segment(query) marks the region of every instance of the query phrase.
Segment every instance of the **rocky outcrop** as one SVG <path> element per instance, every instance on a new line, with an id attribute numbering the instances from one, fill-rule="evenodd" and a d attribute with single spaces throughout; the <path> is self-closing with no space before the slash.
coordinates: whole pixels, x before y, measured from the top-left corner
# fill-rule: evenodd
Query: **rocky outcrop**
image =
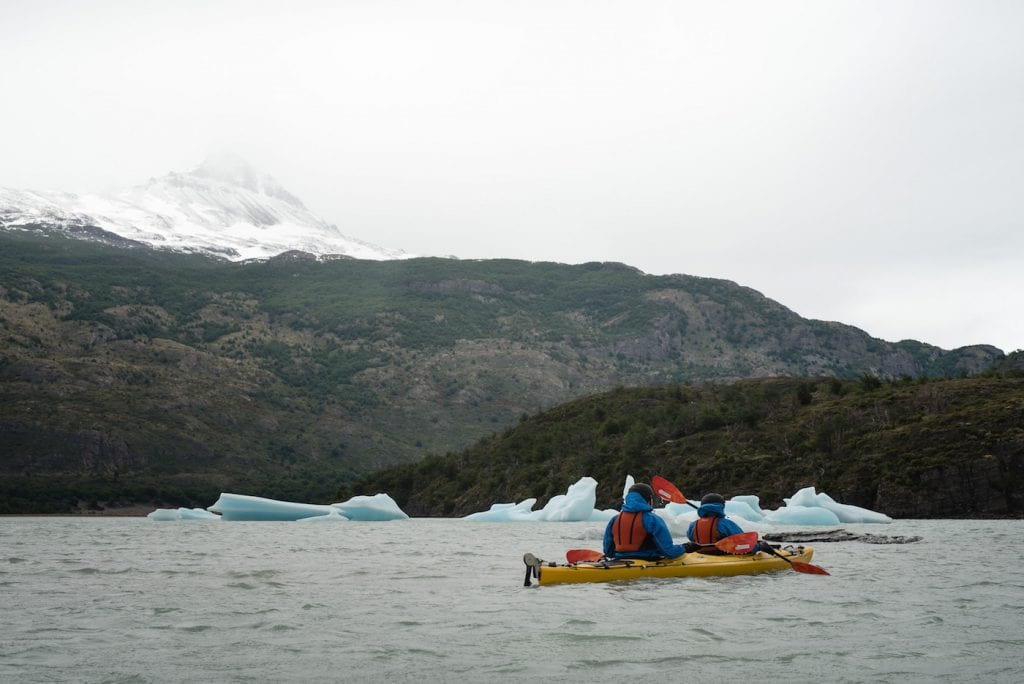
<path id="1" fill-rule="evenodd" d="M 762 535 L 764 539 L 774 542 L 804 544 L 811 543 L 855 541 L 873 544 L 903 544 L 921 541 L 922 537 L 918 536 L 894 536 L 871 534 L 856 534 L 843 529 L 836 530 L 800 531 L 795 532 L 767 533 Z"/>
<path id="2" fill-rule="evenodd" d="M 875 508 L 897 518 L 1005 517 L 1020 517 L 1024 511 L 1024 442 L 1005 444 L 1000 454 L 989 454 L 983 457 L 951 465 L 938 466 L 921 474 L 918 480 L 912 483 L 901 483 L 883 480 L 878 485 Z"/>

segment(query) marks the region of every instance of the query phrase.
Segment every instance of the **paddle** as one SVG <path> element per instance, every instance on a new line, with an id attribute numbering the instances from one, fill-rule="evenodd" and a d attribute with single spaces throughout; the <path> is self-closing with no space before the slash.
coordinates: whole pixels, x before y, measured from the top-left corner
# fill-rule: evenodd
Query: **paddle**
<path id="1" fill-rule="evenodd" d="M 750 554 L 756 551 L 758 547 L 758 536 L 757 532 L 743 532 L 745 533 L 735 534 L 724 538 L 715 543 L 715 546 L 726 553 L 738 555 Z"/>
<path id="2" fill-rule="evenodd" d="M 685 503 L 697 508 L 693 503 L 688 501 L 676 486 L 661 476 L 653 476 L 652 481 L 652 486 L 659 495 L 674 503 Z M 793 561 L 779 553 L 768 544 L 764 544 L 760 548 L 787 562 L 795 571 L 808 574 L 831 575 L 824 569 L 815 565 L 798 561 Z M 756 533 L 752 532 L 739 535 L 733 535 L 717 542 L 716 547 L 722 548 L 718 545 L 731 539 L 753 535 L 756 544 Z M 723 548 L 727 553 L 733 552 Z M 745 539 L 742 543 L 748 543 Z M 734 546 L 738 550 L 740 546 Z"/>
<path id="3" fill-rule="evenodd" d="M 781 554 L 769 545 L 765 544 L 761 548 L 766 551 L 788 563 L 795 571 L 808 574 L 829 575 L 831 574 L 823 568 L 812 564 L 798 561 L 793 561 Z"/>
<path id="4" fill-rule="evenodd" d="M 696 509 L 700 508 L 688 500 L 675 485 L 664 478 L 656 475 L 652 479 L 652 487 L 657 494 L 662 498 L 668 501 L 679 504 L 687 504 Z"/>
<path id="5" fill-rule="evenodd" d="M 566 552 L 566 559 L 568 563 L 587 562 L 596 562 L 602 560 L 604 556 L 603 552 L 594 550 L 582 549 L 572 549 Z"/>

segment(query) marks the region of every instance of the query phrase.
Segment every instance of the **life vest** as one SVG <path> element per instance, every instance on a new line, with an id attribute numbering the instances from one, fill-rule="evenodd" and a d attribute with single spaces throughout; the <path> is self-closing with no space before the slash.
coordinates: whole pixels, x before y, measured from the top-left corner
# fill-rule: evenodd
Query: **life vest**
<path id="1" fill-rule="evenodd" d="M 638 551 L 645 547 L 649 535 L 643 526 L 643 512 L 621 512 L 617 517 L 612 529 L 613 539 L 616 551 L 623 552 Z"/>
<path id="2" fill-rule="evenodd" d="M 707 554 L 713 554 L 717 555 L 722 553 L 713 545 L 722 538 L 718 529 L 718 518 L 713 516 L 700 517 L 696 522 L 692 541 L 702 547 L 698 551 Z"/>

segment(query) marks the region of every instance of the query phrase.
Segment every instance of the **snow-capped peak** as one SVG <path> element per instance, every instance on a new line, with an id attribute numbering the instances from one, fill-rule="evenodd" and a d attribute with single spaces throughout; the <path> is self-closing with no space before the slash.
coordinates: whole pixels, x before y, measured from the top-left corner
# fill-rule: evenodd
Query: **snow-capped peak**
<path id="1" fill-rule="evenodd" d="M 397 259 L 411 256 L 399 250 L 387 249 L 348 236 L 313 213 L 269 175 L 260 173 L 236 155 L 215 155 L 189 173 L 174 172 L 109 196 L 0 189 L 0 228 L 53 227 L 65 229 L 94 226 L 124 238 L 156 247 L 189 252 L 201 252 L 235 260 L 271 257 L 294 249 L 318 255 L 341 255 L 365 259 Z"/>

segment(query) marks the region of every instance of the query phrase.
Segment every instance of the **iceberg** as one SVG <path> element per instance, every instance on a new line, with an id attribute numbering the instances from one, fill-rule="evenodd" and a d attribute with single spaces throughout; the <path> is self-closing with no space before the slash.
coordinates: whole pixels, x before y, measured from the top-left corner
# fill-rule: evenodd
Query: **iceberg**
<path id="1" fill-rule="evenodd" d="M 330 504 L 335 509 L 343 516 L 354 521 L 384 521 L 405 519 L 409 517 L 390 496 L 384 493 L 379 493 L 372 496 L 354 496 L 345 502 Z"/>
<path id="2" fill-rule="evenodd" d="M 221 516 L 215 514 L 201 508 L 189 508 L 181 507 L 177 509 L 157 509 L 148 514 L 147 518 L 157 521 L 200 520 L 220 520 Z"/>
<path id="3" fill-rule="evenodd" d="M 334 509 L 327 505 L 296 503 L 276 500 L 256 496 L 222 493 L 216 502 L 206 510 L 216 513 L 220 513 L 224 521 L 294 521 L 312 517 L 327 515 Z"/>
<path id="4" fill-rule="evenodd" d="M 219 513 L 223 519 L 229 521 L 304 521 L 324 519 L 330 521 L 378 521 L 408 519 L 408 515 L 404 513 L 390 496 L 382 493 L 372 496 L 356 496 L 344 502 L 327 505 L 290 502 L 240 494 L 222 493 L 217 501 L 206 510 Z"/>
<path id="5" fill-rule="evenodd" d="M 553 496 L 541 510 L 533 511 L 532 507 L 536 502 L 536 498 L 527 499 L 517 504 L 507 503 L 493 504 L 488 511 L 475 513 L 463 517 L 463 520 L 497 522 L 584 522 L 593 520 L 606 520 L 615 515 L 617 511 L 606 512 L 595 509 L 597 480 L 590 477 L 583 477 L 568 488 L 567 493 Z"/>
<path id="6" fill-rule="evenodd" d="M 536 502 L 536 498 L 529 498 L 519 503 L 494 503 L 489 510 L 471 514 L 463 517 L 464 520 L 483 522 L 527 522 L 531 520 L 532 508 Z"/>
<path id="7" fill-rule="evenodd" d="M 765 517 L 764 513 L 760 511 L 759 505 L 756 510 L 750 505 L 746 499 L 752 498 L 756 500 L 758 497 L 743 496 L 741 501 L 738 496 L 728 500 L 725 505 L 725 511 L 727 515 L 736 518 L 741 518 L 748 521 L 755 522 L 762 521 Z"/>
<path id="8" fill-rule="evenodd" d="M 200 508 L 156 509 L 146 517 L 156 521 L 222 519 L 228 521 L 375 521 L 402 520 L 410 518 L 387 493 L 370 496 L 355 496 L 346 501 L 327 505 L 290 502 L 246 495 L 222 493 L 216 502 L 205 510 Z M 829 526 L 845 523 L 892 523 L 892 518 L 884 514 L 856 506 L 838 503 L 827 494 L 816 492 L 814 487 L 806 487 L 799 490 L 777 510 L 763 510 L 757 495 L 734 496 L 726 502 L 726 514 L 744 529 L 757 528 L 764 524 Z M 616 509 L 595 509 L 597 481 L 591 477 L 582 477 L 562 494 L 552 497 L 542 509 L 534 511 L 537 498 L 528 498 L 518 503 L 494 503 L 489 510 L 463 516 L 463 520 L 483 522 L 606 522 L 619 513 Z M 674 530 L 683 529 L 697 517 L 693 505 L 670 503 L 654 511 Z M 635 482 L 632 475 L 626 475 L 622 498 Z"/>
<path id="9" fill-rule="evenodd" d="M 298 522 L 346 522 L 350 520 L 343 515 L 336 509 L 335 509 L 326 514 L 308 517 L 299 519 Z"/>
<path id="10" fill-rule="evenodd" d="M 807 487 L 800 490 L 789 499 L 785 499 L 786 507 L 797 506 L 812 508 L 817 507 L 830 511 L 835 515 L 839 523 L 872 523 L 887 524 L 892 522 L 892 518 L 882 513 L 851 505 L 838 503 L 827 494 L 823 493 L 816 493 L 814 487 Z"/>
<path id="11" fill-rule="evenodd" d="M 841 523 L 835 513 L 824 508 L 817 507 L 788 504 L 774 511 L 769 512 L 763 521 L 775 524 L 829 526 L 827 525 L 837 525 Z"/>
<path id="12" fill-rule="evenodd" d="M 739 504 L 746 504 L 751 510 L 758 520 L 764 518 L 765 512 L 761 509 L 759 496 L 753 495 L 740 495 L 731 498 L 729 501 Z"/>
<path id="13" fill-rule="evenodd" d="M 589 521 L 595 510 L 597 481 L 590 477 L 583 477 L 569 487 L 566 494 L 553 496 L 538 513 L 536 520 L 548 522 L 570 522 Z"/>

